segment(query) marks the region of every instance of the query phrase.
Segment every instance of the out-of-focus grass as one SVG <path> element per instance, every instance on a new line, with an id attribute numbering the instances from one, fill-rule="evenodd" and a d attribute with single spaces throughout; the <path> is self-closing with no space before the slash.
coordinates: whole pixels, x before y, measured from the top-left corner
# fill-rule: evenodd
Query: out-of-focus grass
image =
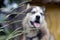
<path id="1" fill-rule="evenodd" d="M 5 40 L 7 36 L 0 36 L 0 40 Z"/>

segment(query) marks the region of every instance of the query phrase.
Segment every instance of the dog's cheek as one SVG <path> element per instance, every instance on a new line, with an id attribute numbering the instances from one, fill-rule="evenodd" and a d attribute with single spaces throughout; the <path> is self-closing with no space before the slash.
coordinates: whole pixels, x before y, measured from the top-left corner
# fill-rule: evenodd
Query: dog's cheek
<path id="1" fill-rule="evenodd" d="M 43 23 L 44 19 L 44 16 L 41 16 L 40 19 L 40 23 Z"/>
<path id="2" fill-rule="evenodd" d="M 29 22 L 31 19 L 31 14 L 29 12 L 26 16 Z"/>
<path id="3" fill-rule="evenodd" d="M 34 21 L 35 19 L 35 15 L 31 15 L 31 18 L 30 16 L 31 21 Z"/>

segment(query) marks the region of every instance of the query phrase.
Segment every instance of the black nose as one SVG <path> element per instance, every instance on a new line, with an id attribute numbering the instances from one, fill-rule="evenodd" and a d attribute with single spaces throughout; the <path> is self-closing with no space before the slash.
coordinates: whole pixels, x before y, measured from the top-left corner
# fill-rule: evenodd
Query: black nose
<path id="1" fill-rule="evenodd" d="M 40 18 L 40 16 L 38 14 L 36 17 L 36 20 L 39 20 Z"/>

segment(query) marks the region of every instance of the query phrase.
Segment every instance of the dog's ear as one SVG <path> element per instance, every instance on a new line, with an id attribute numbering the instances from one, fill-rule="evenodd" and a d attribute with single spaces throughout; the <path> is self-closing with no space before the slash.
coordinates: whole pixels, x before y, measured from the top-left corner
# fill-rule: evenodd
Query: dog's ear
<path id="1" fill-rule="evenodd" d="M 30 4 L 27 4 L 27 8 L 25 9 L 29 9 L 30 8 Z"/>
<path id="2" fill-rule="evenodd" d="M 40 7 L 42 8 L 43 12 L 45 12 L 45 6 Z"/>
<path id="3" fill-rule="evenodd" d="M 24 13 L 30 13 L 33 8 L 29 8 L 25 10 Z"/>
<path id="4" fill-rule="evenodd" d="M 45 15 L 45 6 L 41 6 L 41 8 L 43 11 L 43 15 Z"/>
<path id="5" fill-rule="evenodd" d="M 25 11 L 23 12 L 25 13 L 27 13 L 31 12 L 32 8 L 29 3 L 28 5 L 27 3 L 27 7 Z"/>

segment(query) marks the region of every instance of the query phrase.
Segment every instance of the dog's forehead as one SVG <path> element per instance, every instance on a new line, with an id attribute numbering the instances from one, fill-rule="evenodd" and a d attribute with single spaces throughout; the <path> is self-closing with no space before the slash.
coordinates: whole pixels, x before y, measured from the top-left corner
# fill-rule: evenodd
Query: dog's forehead
<path id="1" fill-rule="evenodd" d="M 32 11 L 38 12 L 42 12 L 44 11 L 40 8 L 42 7 L 33 7 Z"/>
<path id="2" fill-rule="evenodd" d="M 25 11 L 24 10 L 25 13 L 36 12 L 43 13 L 43 11 L 41 7 L 37 6 L 32 6 L 29 8 Z"/>

